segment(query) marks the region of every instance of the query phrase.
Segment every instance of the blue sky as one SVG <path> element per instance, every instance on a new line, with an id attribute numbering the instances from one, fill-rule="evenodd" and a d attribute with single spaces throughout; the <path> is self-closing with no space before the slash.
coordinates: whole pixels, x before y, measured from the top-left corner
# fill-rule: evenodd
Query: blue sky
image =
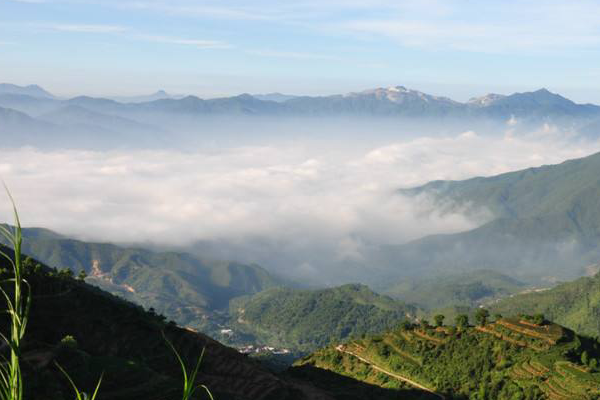
<path id="1" fill-rule="evenodd" d="M 0 81 L 22 84 L 37 83 L 58 94 L 125 95 L 147 93 L 162 89 L 175 93 L 190 93 L 205 97 L 243 93 L 279 92 L 316 95 L 355 91 L 378 86 L 402 85 L 460 100 L 489 92 L 509 93 L 546 87 L 580 102 L 600 102 L 600 2 L 540 0 L 504 1 L 445 0 L 245 0 L 0 0 Z"/>

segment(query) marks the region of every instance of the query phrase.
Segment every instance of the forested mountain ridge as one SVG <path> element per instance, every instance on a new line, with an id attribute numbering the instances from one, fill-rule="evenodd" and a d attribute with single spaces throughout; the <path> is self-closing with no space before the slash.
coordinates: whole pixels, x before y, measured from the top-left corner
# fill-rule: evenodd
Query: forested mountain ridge
<path id="1" fill-rule="evenodd" d="M 460 210 L 467 215 L 474 212 L 486 212 L 491 214 L 490 221 L 472 230 L 453 234 L 428 236 L 403 245 L 382 247 L 379 263 L 386 268 L 384 287 L 390 280 L 426 274 L 469 272 L 483 268 L 496 271 L 525 281 L 548 284 L 557 281 L 574 279 L 586 274 L 585 267 L 600 261 L 600 209 L 597 205 L 600 198 L 600 153 L 583 158 L 569 161 L 556 165 L 551 165 L 503 174 L 496 176 L 474 178 L 462 181 L 436 181 L 417 188 L 400 190 L 399 195 L 416 197 L 424 196 L 434 201 L 434 208 L 442 212 Z"/>
<path id="2" fill-rule="evenodd" d="M 76 274 L 85 270 L 88 282 L 143 306 L 167 315 L 182 325 L 200 328 L 210 332 L 216 329 L 214 310 L 227 311 L 230 299 L 243 295 L 255 293 L 270 287 L 279 286 L 282 282 L 257 265 L 249 265 L 228 261 L 204 260 L 186 253 L 170 252 L 156 252 L 145 249 L 131 247 L 129 248 L 107 243 L 91 243 L 67 238 L 48 230 L 36 228 L 24 228 L 23 233 L 24 238 L 23 251 L 44 263 L 59 268 L 68 268 Z"/>
<path id="3" fill-rule="evenodd" d="M 499 301 L 491 306 L 492 311 L 503 313 L 543 313 L 551 319 L 580 333 L 600 337 L 600 272 L 592 277 L 584 277 L 574 281 L 561 284 L 551 289 L 516 295 Z M 595 266 L 596 271 L 598 266 Z"/>
<path id="4" fill-rule="evenodd" d="M 431 278 L 407 279 L 390 288 L 386 292 L 389 296 L 411 304 L 415 304 L 427 310 L 433 310 L 448 307 L 476 307 L 495 299 L 501 298 L 525 290 L 526 284 L 508 276 L 494 271 L 486 270 L 478 270 L 467 273 L 444 274 Z"/>
<path id="5" fill-rule="evenodd" d="M 272 288 L 251 296 L 246 296 L 234 299 L 230 305 L 231 322 L 234 329 L 253 336 L 257 342 L 307 352 L 351 336 L 383 331 L 397 325 L 401 320 L 415 320 L 417 308 L 374 293 L 365 285 L 349 284 L 333 288 L 314 290 L 303 290 L 283 288 Z"/>

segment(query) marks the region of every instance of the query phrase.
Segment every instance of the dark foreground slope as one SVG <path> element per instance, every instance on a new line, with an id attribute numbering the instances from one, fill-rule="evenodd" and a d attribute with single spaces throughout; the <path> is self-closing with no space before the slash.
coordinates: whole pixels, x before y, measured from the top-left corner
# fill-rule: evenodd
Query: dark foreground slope
<path id="1" fill-rule="evenodd" d="M 510 312 L 521 313 L 542 313 L 551 319 L 581 333 L 600 337 L 600 272 L 592 277 L 581 278 L 572 282 L 561 284 L 551 289 L 516 295 L 502 300 L 492 306 L 493 310 L 502 313 Z"/>
<path id="2" fill-rule="evenodd" d="M 172 341 L 189 365 L 196 361 L 203 348 L 207 348 L 199 380 L 210 388 L 216 399 L 254 400 L 259 399 L 327 399 L 331 397 L 305 383 L 282 379 L 236 351 L 224 346 L 202 334 L 180 328 L 166 322 L 164 318 L 72 278 L 68 274 L 42 267 L 33 268 L 34 262 L 28 262 L 27 279 L 32 286 L 33 300 L 23 355 L 28 400 L 53 400 L 73 398 L 70 388 L 53 363 L 58 362 L 68 371 L 81 389 L 87 391 L 92 389 L 100 375 L 104 373 L 99 399 L 156 400 L 177 399 L 182 385 L 181 371 L 173 354 L 166 345 L 162 332 Z M 6 333 L 7 320 L 2 318 L 0 328 Z M 7 263 L 2 259 L 0 266 L 7 269 Z M 1 278 L 9 277 L 5 269 Z"/>
<path id="3" fill-rule="evenodd" d="M 325 370 L 389 389 L 412 387 L 419 387 L 428 391 L 431 398 L 448 399 L 488 399 L 492 400 L 515 399 L 591 400 L 600 398 L 599 342 L 580 336 L 565 328 L 548 322 L 538 325 L 519 318 L 502 318 L 483 326 L 467 327 L 457 330 L 453 327 L 404 326 L 384 334 L 357 339 L 321 350 L 297 362 L 289 374 L 302 376 L 306 370 Z M 315 377 L 315 384 L 319 384 L 319 379 Z"/>

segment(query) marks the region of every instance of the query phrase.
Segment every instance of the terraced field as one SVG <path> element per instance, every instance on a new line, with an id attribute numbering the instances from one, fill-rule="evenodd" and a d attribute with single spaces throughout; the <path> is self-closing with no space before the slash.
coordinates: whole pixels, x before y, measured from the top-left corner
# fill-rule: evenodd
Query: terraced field
<path id="1" fill-rule="evenodd" d="M 385 371 L 391 376 L 396 376 L 446 398 L 485 399 L 516 399 L 589 400 L 600 399 L 600 370 L 581 364 L 582 352 L 587 352 L 585 358 L 598 357 L 599 343 L 589 338 L 580 337 L 567 329 L 555 324 L 536 325 L 518 318 L 504 318 L 484 326 L 470 327 L 459 330 L 448 327 L 435 328 L 418 326 L 400 328 L 383 334 L 353 339 L 335 348 L 324 349 L 298 362 L 297 365 L 312 365 L 372 383 L 379 381 L 374 377 Z M 346 366 L 361 362 L 369 364 L 371 368 L 359 372 Z M 347 360 L 348 355 L 356 356 L 356 360 Z M 387 379 L 384 387 L 393 387 Z M 334 355 L 335 350 L 344 354 Z"/>

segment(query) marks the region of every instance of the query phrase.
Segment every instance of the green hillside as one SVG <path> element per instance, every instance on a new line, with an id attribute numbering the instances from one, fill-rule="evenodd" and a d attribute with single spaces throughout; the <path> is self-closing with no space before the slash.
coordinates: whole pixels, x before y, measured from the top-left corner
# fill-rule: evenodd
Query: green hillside
<path id="1" fill-rule="evenodd" d="M 256 362 L 230 348 L 224 346 L 202 334 L 175 326 L 162 316 L 116 297 L 65 273 L 41 265 L 32 260 L 26 260 L 25 277 L 31 286 L 32 304 L 22 349 L 22 363 L 25 385 L 25 399 L 38 400 L 61 400 L 74 398 L 71 387 L 54 363 L 59 364 L 66 369 L 81 390 L 89 393 L 102 373 L 104 374 L 98 398 L 104 400 L 164 400 L 181 398 L 182 377 L 180 368 L 174 355 L 163 338 L 162 331 L 179 351 L 188 366 L 194 364 L 204 348 L 206 349 L 198 382 L 208 385 L 216 399 L 247 400 L 307 400 L 312 399 L 329 400 L 330 396 L 302 381 L 285 379 L 270 372 Z M 0 258 L 0 278 L 4 289 L 11 293 L 11 283 L 4 280 L 11 277 L 11 268 L 4 258 Z M 0 316 L 0 333 L 7 335 L 8 317 L 3 312 Z M 6 346 L 1 345 L 0 353 L 6 357 Z M 207 396 L 195 396 L 194 400 L 207 399 Z M 6 307 L 3 299 L 0 307 Z"/>
<path id="2" fill-rule="evenodd" d="M 148 308 L 152 307 L 158 312 L 163 313 L 183 325 L 201 328 L 207 332 L 218 328 L 215 324 L 224 319 L 217 311 L 226 312 L 231 298 L 256 293 L 267 288 L 281 285 L 282 282 L 257 265 L 246 265 L 234 262 L 206 260 L 185 253 L 169 252 L 156 252 L 139 248 L 128 248 L 106 243 L 92 243 L 69 239 L 46 229 L 23 229 L 24 241 L 23 251 L 46 264 L 59 268 L 70 268 L 76 275 L 82 270 L 86 272 L 88 282 Z"/>
<path id="3" fill-rule="evenodd" d="M 516 400 L 523 399 L 584 400 L 598 399 L 600 395 L 600 342 L 580 336 L 561 326 L 545 321 L 537 324 L 521 318 L 501 318 L 475 327 L 464 325 L 460 328 L 445 326 L 434 328 L 428 325 L 403 325 L 386 333 L 355 339 L 320 350 L 296 363 L 291 373 L 298 369 L 299 375 L 306 366 L 316 369 L 326 370 L 388 389 L 419 388 L 431 398 L 448 399 L 465 399 Z"/>
<path id="4" fill-rule="evenodd" d="M 454 201 L 446 204 L 452 207 L 461 207 L 467 204 L 474 209 L 484 207 L 491 211 L 495 217 L 502 218 L 510 217 L 523 218 L 573 211 L 585 212 L 598 217 L 600 212 L 590 207 L 593 203 L 585 200 L 597 198 L 600 193 L 600 152 L 589 157 L 566 161 L 557 165 L 550 165 L 513 172 L 490 177 L 479 177 L 461 181 L 435 181 L 414 189 L 402 190 L 406 194 L 417 195 L 425 193 L 434 195 L 440 199 Z M 598 218 L 581 225 L 596 232 Z M 572 215 L 579 220 L 582 215 Z"/>
<path id="5" fill-rule="evenodd" d="M 377 286 L 386 289 L 390 281 L 433 274 L 453 272 L 469 272 L 482 269 L 494 270 L 522 280 L 536 283 L 575 279 L 585 274 L 585 266 L 600 261 L 600 208 L 597 203 L 600 196 L 600 153 L 584 158 L 565 162 L 561 164 L 529 169 L 486 178 L 476 178 L 463 181 L 437 181 L 418 188 L 400 191 L 403 195 L 433 198 L 437 208 L 447 211 L 477 212 L 491 212 L 493 220 L 475 229 L 461 233 L 429 236 L 404 245 L 383 247 L 378 262 L 386 270 Z"/>
<path id="6" fill-rule="evenodd" d="M 500 301 L 492 306 L 493 310 L 502 313 L 512 312 L 517 313 L 542 313 L 553 320 L 578 332 L 595 336 L 600 336 L 600 273 L 592 277 L 581 278 L 572 282 L 565 283 L 548 290 L 517 295 Z"/>
<path id="7" fill-rule="evenodd" d="M 434 278 L 414 279 L 407 279 L 388 289 L 385 293 L 404 302 L 416 304 L 429 310 L 458 306 L 473 307 L 523 290 L 527 285 L 500 273 L 487 270 L 479 270 L 468 273 L 441 275 Z"/>
<path id="8" fill-rule="evenodd" d="M 309 291 L 283 288 L 268 289 L 255 295 L 235 299 L 231 302 L 230 313 L 233 325 L 235 329 L 254 336 L 257 342 L 302 351 L 310 351 L 333 342 L 365 333 L 383 331 L 397 325 L 400 320 L 415 318 L 416 308 L 384 296 L 378 295 L 363 285 L 352 284 L 334 288 Z"/>

